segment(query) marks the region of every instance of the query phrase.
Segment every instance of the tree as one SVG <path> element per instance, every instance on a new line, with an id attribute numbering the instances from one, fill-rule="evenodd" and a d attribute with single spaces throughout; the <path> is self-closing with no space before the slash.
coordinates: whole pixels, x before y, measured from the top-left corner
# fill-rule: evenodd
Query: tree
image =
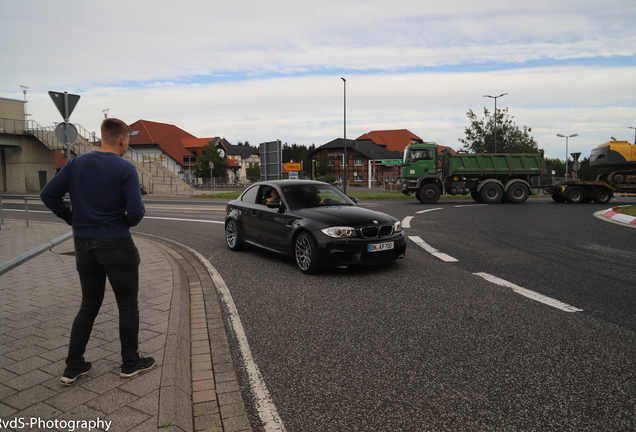
<path id="1" fill-rule="evenodd" d="M 255 165 L 247 169 L 246 174 L 248 180 L 252 182 L 257 182 L 260 180 L 261 174 L 260 170 L 260 166 L 259 164 L 255 164 Z"/>
<path id="2" fill-rule="evenodd" d="M 282 153 L 283 163 L 285 163 L 293 161 L 297 163 L 302 163 L 303 169 L 306 172 L 310 170 L 310 161 L 307 153 L 312 150 L 304 146 L 295 144 L 295 143 L 290 146 L 286 143 L 282 147 Z"/>
<path id="3" fill-rule="evenodd" d="M 318 169 L 319 174 L 322 176 L 332 172 L 332 168 L 329 165 L 329 158 L 327 153 L 323 152 L 319 162 Z"/>
<path id="4" fill-rule="evenodd" d="M 497 109 L 496 148 L 497 153 L 539 153 L 538 144 L 529 133 L 532 129 L 524 125 L 521 130 L 512 119 L 515 117 L 508 115 L 508 107 L 503 110 Z M 465 128 L 466 139 L 457 139 L 465 146 L 461 149 L 474 153 L 493 153 L 495 150 L 494 135 L 494 117 L 488 109 L 484 107 L 484 118 L 479 119 L 475 113 L 471 110 L 467 111 L 467 116 L 471 123 L 470 126 Z"/>
<path id="5" fill-rule="evenodd" d="M 221 177 L 225 176 L 226 170 L 229 164 L 226 159 L 221 157 L 217 148 L 211 145 L 211 141 L 204 147 L 203 152 L 197 159 L 197 163 L 194 167 L 194 174 L 200 178 L 210 178 L 210 173 L 209 163 L 211 160 L 214 164 L 213 173 L 214 177 Z"/>

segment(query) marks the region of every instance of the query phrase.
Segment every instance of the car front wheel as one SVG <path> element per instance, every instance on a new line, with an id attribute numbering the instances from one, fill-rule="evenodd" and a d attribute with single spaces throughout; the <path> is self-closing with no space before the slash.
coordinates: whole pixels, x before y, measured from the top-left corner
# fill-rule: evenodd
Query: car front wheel
<path id="1" fill-rule="evenodd" d="M 238 251 L 244 249 L 244 244 L 240 236 L 237 222 L 233 218 L 227 221 L 225 227 L 225 231 L 226 243 L 230 250 L 234 251 Z"/>
<path id="2" fill-rule="evenodd" d="M 298 266 L 301 271 L 306 274 L 310 274 L 318 272 L 321 268 L 320 265 L 318 248 L 315 241 L 312 236 L 307 233 L 300 233 L 296 238 L 294 245 L 294 255 Z"/>

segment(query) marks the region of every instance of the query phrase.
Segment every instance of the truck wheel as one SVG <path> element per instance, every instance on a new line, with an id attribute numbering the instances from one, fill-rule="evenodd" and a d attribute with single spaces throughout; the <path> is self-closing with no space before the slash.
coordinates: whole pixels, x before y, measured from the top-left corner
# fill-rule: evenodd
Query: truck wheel
<path id="1" fill-rule="evenodd" d="M 476 202 L 479 203 L 483 204 L 484 202 L 482 198 L 480 193 L 474 190 L 471 190 L 470 194 L 472 199 Z"/>
<path id="2" fill-rule="evenodd" d="M 498 203 L 501 201 L 503 194 L 503 190 L 501 186 L 495 183 L 489 183 L 482 188 L 480 192 L 481 197 L 484 203 L 489 204 L 493 204 Z"/>
<path id="3" fill-rule="evenodd" d="M 551 195 L 552 200 L 558 203 L 564 203 L 566 200 L 563 196 L 555 193 Z"/>
<path id="4" fill-rule="evenodd" d="M 528 187 L 521 183 L 515 183 L 509 187 L 507 193 L 507 197 L 510 202 L 514 204 L 524 203 L 528 198 L 530 193 Z"/>
<path id="5" fill-rule="evenodd" d="M 435 204 L 439 200 L 440 196 L 440 190 L 438 186 L 434 184 L 424 184 L 418 192 L 418 198 L 422 203 L 427 204 Z"/>
<path id="6" fill-rule="evenodd" d="M 569 203 L 576 204 L 581 203 L 583 202 L 585 198 L 585 194 L 583 190 L 577 187 L 573 188 L 572 188 L 567 192 L 567 196 L 566 198 Z"/>
<path id="7" fill-rule="evenodd" d="M 596 191 L 593 198 L 594 202 L 600 204 L 604 204 L 608 203 L 611 199 L 613 195 L 609 190 L 603 187 L 596 190 Z"/>

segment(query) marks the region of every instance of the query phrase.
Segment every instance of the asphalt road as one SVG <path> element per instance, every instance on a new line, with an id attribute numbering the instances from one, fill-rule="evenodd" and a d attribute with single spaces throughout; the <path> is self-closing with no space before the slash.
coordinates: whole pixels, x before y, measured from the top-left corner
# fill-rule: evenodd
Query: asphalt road
<path id="1" fill-rule="evenodd" d="M 332 270 L 316 275 L 302 275 L 292 260 L 252 248 L 237 254 L 229 251 L 223 241 L 223 203 L 146 200 L 147 218 L 134 230 L 172 239 L 194 248 L 207 258 L 222 276 L 237 306 L 253 355 L 287 431 L 554 430 L 636 430 L 636 317 L 636 276 L 634 272 L 636 229 L 601 221 L 592 214 L 606 206 L 557 204 L 549 200 L 532 200 L 522 205 L 477 205 L 470 201 L 447 201 L 431 206 L 408 202 L 363 203 L 409 222 L 406 259 L 384 266 Z M 250 399 L 246 378 L 241 376 L 246 398 Z M 251 412 L 254 426 L 260 428 L 256 412 Z"/>

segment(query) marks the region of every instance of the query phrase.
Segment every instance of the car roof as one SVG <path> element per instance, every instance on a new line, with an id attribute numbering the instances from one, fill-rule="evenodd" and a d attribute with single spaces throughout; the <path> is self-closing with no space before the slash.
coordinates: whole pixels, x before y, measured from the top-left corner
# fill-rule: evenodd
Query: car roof
<path id="1" fill-rule="evenodd" d="M 281 186 L 312 185 L 328 185 L 328 183 L 318 181 L 310 180 L 270 180 L 266 181 L 262 181 L 254 184 L 257 185 L 269 185 L 283 187 Z"/>

